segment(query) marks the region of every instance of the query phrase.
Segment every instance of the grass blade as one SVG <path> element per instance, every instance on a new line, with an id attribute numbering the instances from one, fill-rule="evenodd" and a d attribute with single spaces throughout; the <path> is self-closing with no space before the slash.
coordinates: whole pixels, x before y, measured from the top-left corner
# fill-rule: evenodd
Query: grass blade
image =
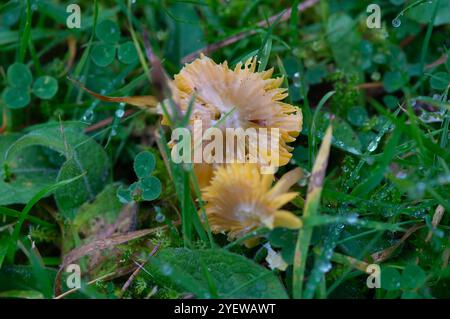
<path id="1" fill-rule="evenodd" d="M 312 217 L 318 214 L 318 210 L 323 186 L 323 181 L 325 176 L 331 144 L 332 132 L 332 126 L 330 125 L 327 130 L 317 156 L 309 183 L 307 197 L 305 205 L 303 217 L 305 218 Z M 294 257 L 293 280 L 292 286 L 293 288 L 293 298 L 302 298 L 303 282 L 305 274 L 306 262 L 310 242 L 312 237 L 313 227 L 305 225 L 305 227 L 299 230 Z"/>

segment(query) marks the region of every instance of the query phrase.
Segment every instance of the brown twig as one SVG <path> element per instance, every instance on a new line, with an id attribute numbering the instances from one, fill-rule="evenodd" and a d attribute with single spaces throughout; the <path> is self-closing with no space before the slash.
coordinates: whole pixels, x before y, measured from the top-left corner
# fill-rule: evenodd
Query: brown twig
<path id="1" fill-rule="evenodd" d="M 433 216 L 432 221 L 432 225 L 433 229 L 436 229 L 440 222 L 444 214 L 445 210 L 443 206 L 442 205 L 438 205 Z M 433 234 L 434 233 L 430 230 L 425 240 L 425 242 L 429 242 L 431 239 Z"/>
<path id="2" fill-rule="evenodd" d="M 446 62 L 448 57 L 447 54 L 443 54 L 440 58 L 433 62 L 425 66 L 425 70 L 427 70 L 435 67 L 445 63 Z"/>
<path id="3" fill-rule="evenodd" d="M 147 262 L 148 260 L 140 264 L 138 264 L 138 266 L 133 272 L 123 286 L 120 293 L 120 298 L 122 298 L 125 292 L 131 284 L 136 276 L 139 274 L 143 267 Z M 155 246 L 150 254 L 150 256 L 153 256 L 157 252 L 160 247 L 160 244 L 159 244 Z"/>
<path id="4" fill-rule="evenodd" d="M 363 90 L 370 89 L 375 89 L 383 87 L 383 83 L 381 82 L 369 82 L 367 83 L 358 84 L 357 89 Z"/>
<path id="5" fill-rule="evenodd" d="M 248 36 L 255 34 L 257 30 L 251 29 L 253 30 L 246 30 L 231 36 L 218 42 L 211 44 L 192 53 L 186 56 L 181 60 L 184 64 L 193 60 L 202 53 L 207 54 L 207 55 L 219 49 L 234 43 Z M 288 20 L 292 11 L 292 7 L 280 13 L 278 13 L 272 16 L 267 20 L 263 20 L 257 23 L 256 26 L 261 27 L 266 27 L 270 25 L 277 19 L 281 22 Z M 319 0 L 307 0 L 297 5 L 297 11 L 300 12 L 304 11 L 319 2 Z M 281 16 L 279 19 L 280 14 Z"/>
<path id="6" fill-rule="evenodd" d="M 401 245 L 403 243 L 415 232 L 420 229 L 426 226 L 422 224 L 417 224 L 408 229 L 405 233 L 396 244 L 385 249 L 381 251 L 371 254 L 374 263 L 380 263 L 384 261 L 390 257 Z"/>

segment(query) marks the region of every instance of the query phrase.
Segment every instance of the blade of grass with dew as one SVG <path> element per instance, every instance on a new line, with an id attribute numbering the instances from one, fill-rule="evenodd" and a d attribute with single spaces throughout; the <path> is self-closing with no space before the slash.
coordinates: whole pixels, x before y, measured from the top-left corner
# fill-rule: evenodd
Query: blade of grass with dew
<path id="1" fill-rule="evenodd" d="M 314 264 L 307 282 L 304 293 L 304 299 L 312 299 L 316 293 L 317 289 L 323 278 L 326 272 L 327 272 L 331 269 L 331 265 L 330 261 L 340 235 L 344 228 L 342 224 L 337 223 L 327 228 L 327 234 L 323 241 L 321 246 L 320 251 L 315 258 Z M 326 293 L 326 285 L 324 289 Z"/>
<path id="2" fill-rule="evenodd" d="M 432 153 L 433 153 L 440 157 L 447 162 L 450 162 L 450 154 L 447 150 L 442 148 L 437 144 L 432 141 L 422 132 L 420 132 L 421 136 L 421 141 L 419 142 L 417 137 L 411 130 L 411 126 L 406 124 L 404 120 L 400 120 L 396 118 L 396 117 L 389 113 L 382 107 L 376 103 L 371 103 L 377 110 L 379 112 L 387 118 L 397 127 L 404 133 L 413 139 L 416 143 L 420 143 Z"/>
<path id="3" fill-rule="evenodd" d="M 260 72 L 264 71 L 267 65 L 269 59 L 272 46 L 272 43 L 271 36 L 274 28 L 278 23 L 284 12 L 285 11 L 283 11 L 270 26 L 267 31 L 264 38 L 261 46 L 257 54 L 258 62 L 259 60 L 258 72 Z"/>
<path id="4" fill-rule="evenodd" d="M 316 123 L 317 117 L 318 117 L 321 110 L 325 104 L 336 92 L 334 91 L 330 91 L 323 96 L 319 102 L 314 113 L 313 117 L 311 121 L 310 129 L 308 131 L 308 142 L 310 143 L 309 150 L 311 154 L 311 159 L 313 163 L 315 161 L 314 154 L 316 154 Z"/>
<path id="5" fill-rule="evenodd" d="M 308 191 L 303 216 L 305 218 L 312 217 L 318 214 L 318 210 L 320 203 L 321 194 L 329 156 L 332 136 L 332 128 L 331 124 L 328 128 L 324 137 L 315 162 L 309 182 Z M 292 290 L 293 298 L 297 299 L 302 298 L 303 283 L 306 267 L 306 260 L 308 255 L 309 245 L 312 237 L 313 227 L 307 226 L 299 230 L 296 245 L 294 257 Z"/>
<path id="6" fill-rule="evenodd" d="M 378 186 L 384 178 L 384 174 L 386 170 L 390 164 L 395 154 L 395 149 L 397 145 L 400 138 L 400 130 L 395 129 L 386 146 L 382 154 L 382 156 L 379 160 L 379 164 L 376 168 L 372 169 L 370 175 L 366 178 L 360 183 L 352 190 L 351 195 L 358 197 L 364 197 L 370 192 Z"/>

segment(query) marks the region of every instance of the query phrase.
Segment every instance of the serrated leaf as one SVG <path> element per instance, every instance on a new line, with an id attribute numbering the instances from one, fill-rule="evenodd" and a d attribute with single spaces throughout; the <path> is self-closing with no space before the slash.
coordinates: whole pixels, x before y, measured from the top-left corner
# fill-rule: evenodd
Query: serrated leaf
<path id="1" fill-rule="evenodd" d="M 50 76 L 42 76 L 35 80 L 32 88 L 32 92 L 38 97 L 42 99 L 50 99 L 57 93 L 58 89 L 58 83 L 56 79 Z"/>
<path id="2" fill-rule="evenodd" d="M 243 256 L 231 253 L 224 250 L 212 249 L 196 251 L 184 248 L 167 248 L 158 253 L 146 267 L 157 281 L 171 285 L 180 292 L 192 292 L 199 298 L 212 298 L 209 287 L 213 284 L 219 298 L 271 298 L 278 299 L 287 298 L 286 292 L 279 280 L 273 273 Z M 205 272 L 209 272 L 209 277 L 211 281 L 209 285 Z"/>

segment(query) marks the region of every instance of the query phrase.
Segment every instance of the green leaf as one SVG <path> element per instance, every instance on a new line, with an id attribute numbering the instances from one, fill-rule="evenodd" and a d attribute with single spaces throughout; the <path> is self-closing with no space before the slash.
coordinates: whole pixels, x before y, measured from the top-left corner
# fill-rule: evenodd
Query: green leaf
<path id="1" fill-rule="evenodd" d="M 9 134 L 0 137 L 0 205 L 21 204 L 25 204 L 38 192 L 43 188 L 53 183 L 56 179 L 58 167 L 51 163 L 48 156 L 45 153 L 42 147 L 36 146 L 25 149 L 16 153 L 11 159 L 10 163 L 5 167 L 4 155 L 9 147 L 21 136 L 17 134 Z"/>
<path id="2" fill-rule="evenodd" d="M 354 106 L 349 109 L 347 113 L 347 120 L 353 125 L 359 127 L 364 125 L 368 119 L 368 115 L 366 110 L 364 107 L 358 106 Z"/>
<path id="3" fill-rule="evenodd" d="M 24 64 L 20 63 L 14 63 L 8 68 L 7 73 L 7 79 L 11 86 L 18 88 L 26 88 L 30 86 L 33 80 L 31 72 L 28 67 Z"/>
<path id="4" fill-rule="evenodd" d="M 136 49 L 134 43 L 130 41 L 129 41 L 122 44 L 118 47 L 118 57 L 119 61 L 125 64 L 130 64 L 136 62 L 138 59 L 138 57 Z"/>
<path id="5" fill-rule="evenodd" d="M 40 273 L 46 277 L 44 278 L 39 278 L 35 275 L 35 271 L 32 266 L 18 265 L 6 265 L 0 269 L 0 293 L 4 294 L 8 292 L 15 291 L 21 291 L 21 295 L 26 295 L 31 293 L 35 294 L 38 292 L 42 293 L 43 288 L 41 284 L 42 281 L 47 280 L 53 282 L 56 275 L 56 270 L 49 268 L 43 268 Z"/>
<path id="6" fill-rule="evenodd" d="M 83 234 L 85 238 L 98 233 L 105 227 L 114 223 L 117 219 L 123 206 L 116 196 L 118 188 L 118 184 L 109 184 L 98 194 L 93 202 L 84 204 L 79 208 L 76 216 L 72 224 L 77 231 Z M 95 220 L 95 222 L 91 221 Z"/>
<path id="7" fill-rule="evenodd" d="M 326 28 L 328 36 L 327 38 L 337 65 L 345 71 L 357 71 L 358 64 L 360 60 L 360 53 L 359 46 L 360 48 L 361 37 L 356 26 L 356 22 L 348 15 L 343 13 L 335 13 L 328 18 Z"/>
<path id="8" fill-rule="evenodd" d="M 116 195 L 119 201 L 124 204 L 129 203 L 133 200 L 132 192 L 131 192 L 130 188 L 125 188 L 122 184 L 117 190 Z"/>
<path id="9" fill-rule="evenodd" d="M 163 8 L 168 15 L 165 15 L 169 33 L 166 48 L 165 56 L 171 61 L 178 64 L 183 57 L 205 46 L 206 44 L 204 32 L 200 24 L 192 21 L 198 21 L 199 18 L 193 5 L 191 4 L 179 2 L 175 2 L 169 7 Z"/>
<path id="10" fill-rule="evenodd" d="M 140 153 L 135 157 L 134 162 L 134 170 L 138 178 L 143 178 L 149 176 L 153 171 L 155 167 L 156 161 L 154 155 L 149 152 L 145 151 Z"/>
<path id="11" fill-rule="evenodd" d="M 399 272 L 395 268 L 389 267 L 382 267 L 381 272 L 381 288 L 385 289 L 389 291 L 392 291 L 400 289 L 401 285 L 400 283 L 401 277 Z"/>
<path id="12" fill-rule="evenodd" d="M 418 266 L 414 264 L 408 264 L 405 268 L 402 273 L 401 280 L 401 288 L 406 290 L 419 288 L 423 286 L 425 284 L 426 280 L 426 273 Z"/>
<path id="13" fill-rule="evenodd" d="M 32 88 L 32 92 L 38 97 L 42 99 L 50 99 L 57 93 L 58 89 L 58 83 L 56 79 L 50 76 L 42 76 L 35 80 Z"/>
<path id="14" fill-rule="evenodd" d="M 446 72 L 438 72 L 430 77 L 430 84 L 433 89 L 440 90 L 444 90 L 449 86 L 450 82 L 450 74 Z"/>
<path id="15" fill-rule="evenodd" d="M 18 88 L 12 87 L 8 87 L 3 91 L 2 98 L 3 100 L 9 108 L 15 109 L 22 108 L 29 104 L 30 100 L 30 95 L 27 89 Z"/>
<path id="16" fill-rule="evenodd" d="M 391 93 L 400 89 L 407 84 L 408 80 L 403 74 L 397 71 L 392 71 L 394 72 L 387 72 L 384 74 L 383 83 L 385 90 L 389 93 Z"/>
<path id="17" fill-rule="evenodd" d="M 52 193 L 59 188 L 70 184 L 78 179 L 83 176 L 79 175 L 69 179 L 57 182 L 45 187 L 35 194 L 27 203 L 23 209 L 20 213 L 18 220 L 14 227 L 14 229 L 9 246 L 7 255 L 10 263 L 13 263 L 16 250 L 18 249 L 17 241 L 19 240 L 20 232 L 23 224 L 34 205 L 43 198 Z M 30 254 L 30 257 L 37 257 L 33 254 Z"/>
<path id="18" fill-rule="evenodd" d="M 279 299 L 288 297 L 283 286 L 277 277 L 270 271 L 242 256 L 222 250 L 212 249 L 196 251 L 184 248 L 166 248 L 150 261 L 146 268 L 158 282 L 169 284 L 180 292 L 188 292 L 193 293 L 199 298 L 212 298 L 211 286 L 215 288 L 215 292 L 219 298 L 272 298 Z"/>
<path id="19" fill-rule="evenodd" d="M 58 174 L 57 181 L 68 179 L 83 174 L 85 176 L 70 184 L 59 188 L 55 193 L 55 199 L 60 212 L 64 217 L 71 218 L 73 217 L 78 207 L 86 201 L 94 199 L 96 194 L 100 192 L 110 179 L 110 162 L 108 157 L 103 148 L 92 139 L 83 134 L 81 126 L 77 123 L 48 123 L 48 124 L 32 128 L 30 133 L 22 137 L 12 144 L 6 153 L 6 161 L 10 163 L 12 156 L 26 147 L 35 145 L 39 145 L 47 147 L 65 156 L 66 161 L 60 169 Z"/>
<path id="20" fill-rule="evenodd" d="M 333 124 L 333 131 L 332 144 L 333 146 L 344 150 L 352 154 L 359 155 L 361 154 L 361 143 L 357 135 L 352 128 L 347 122 L 336 116 L 334 117 Z M 331 114 L 325 113 L 317 118 L 317 133 L 316 133 L 319 138 L 323 138 L 326 129 L 330 123 Z"/>
<path id="21" fill-rule="evenodd" d="M 399 102 L 399 100 L 396 96 L 392 95 L 385 95 L 383 98 L 383 102 L 387 107 L 391 109 L 395 109 L 397 106 Z"/>
<path id="22" fill-rule="evenodd" d="M 114 61 L 115 55 L 115 46 L 110 44 L 97 44 L 93 46 L 91 53 L 91 58 L 95 64 L 101 67 L 105 67 L 109 65 Z"/>
<path id="23" fill-rule="evenodd" d="M 118 42 L 120 38 L 120 30 L 117 24 L 114 22 L 110 20 L 104 20 L 98 24 L 95 31 L 97 38 L 107 43 L 114 44 Z"/>
<path id="24" fill-rule="evenodd" d="M 285 228 L 274 228 L 270 233 L 268 238 L 271 245 L 273 247 L 281 248 L 281 254 L 284 260 L 289 264 L 293 263 L 295 249 L 295 245 L 297 238 L 297 231 Z"/>
<path id="25" fill-rule="evenodd" d="M 143 178 L 140 182 L 140 186 L 142 191 L 142 198 L 147 201 L 150 201 L 155 199 L 158 198 L 161 193 L 161 187 L 162 189 L 161 183 L 158 178 L 157 178 L 153 176 Z"/>
<path id="26" fill-rule="evenodd" d="M 433 10 L 435 1 L 423 1 L 423 3 L 408 10 L 406 14 L 407 17 L 422 24 L 426 24 L 430 22 L 430 21 L 433 16 Z M 446 24 L 450 23 L 450 15 L 448 14 L 450 11 L 450 1 L 441 0 L 437 9 L 437 14 L 434 20 L 434 25 L 437 26 Z"/>

